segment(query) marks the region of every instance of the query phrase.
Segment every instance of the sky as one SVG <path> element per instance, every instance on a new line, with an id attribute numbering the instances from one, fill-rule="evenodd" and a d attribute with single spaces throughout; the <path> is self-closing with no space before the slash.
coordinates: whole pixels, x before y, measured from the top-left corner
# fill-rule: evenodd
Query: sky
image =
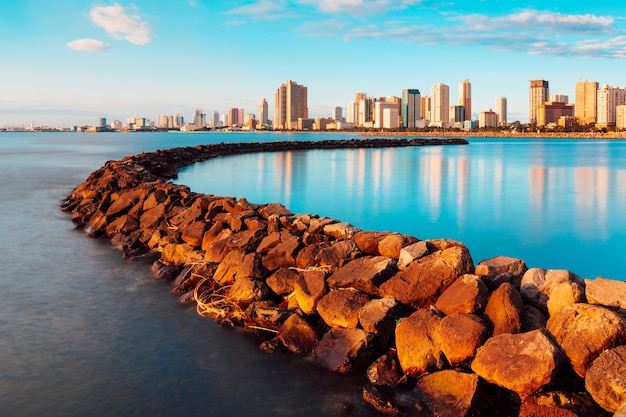
<path id="1" fill-rule="evenodd" d="M 432 85 L 439 83 L 450 85 L 450 104 L 458 103 L 458 84 L 467 77 L 472 85 L 472 116 L 495 107 L 495 97 L 507 97 L 509 121 L 528 122 L 529 80 L 538 79 L 548 80 L 551 94 L 567 94 L 574 103 L 575 83 L 582 80 L 596 81 L 601 85 L 626 86 L 626 9 L 618 2 L 507 0 L 452 1 L 408 0 L 137 0 L 130 1 L 50 0 L 0 0 L 0 126 L 48 125 L 54 127 L 97 124 L 100 117 L 125 121 L 129 117 L 144 117 L 155 121 L 158 114 L 181 114 L 190 122 L 197 106 L 209 115 L 214 111 L 225 113 L 231 107 L 244 108 L 245 113 L 257 114 L 260 98 L 267 98 L 272 118 L 275 90 L 290 79 L 308 87 L 309 117 L 329 117 L 333 106 L 347 107 L 358 91 L 374 97 L 400 96 L 403 88 L 416 88 L 428 96 Z"/>

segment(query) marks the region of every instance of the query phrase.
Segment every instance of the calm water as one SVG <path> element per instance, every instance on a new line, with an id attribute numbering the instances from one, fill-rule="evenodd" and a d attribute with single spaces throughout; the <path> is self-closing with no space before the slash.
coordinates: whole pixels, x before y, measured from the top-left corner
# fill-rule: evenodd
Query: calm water
<path id="1" fill-rule="evenodd" d="M 327 373 L 308 361 L 288 356 L 269 356 L 257 350 L 258 341 L 237 331 L 222 328 L 175 303 L 167 284 L 154 282 L 147 266 L 126 261 L 105 241 L 85 238 L 58 207 L 59 201 L 105 161 L 140 152 L 202 143 L 331 138 L 339 135 L 204 134 L 0 134 L 0 231 L 0 336 L 0 416 L 160 416 L 183 415 L 220 416 L 336 416 L 349 402 L 358 416 L 375 415 L 360 399 L 360 380 Z M 281 201 L 295 212 L 309 212 L 336 217 L 365 229 L 401 231 L 421 238 L 450 237 L 466 242 L 475 260 L 501 254 L 525 258 L 530 266 L 568 268 L 585 277 L 600 275 L 625 279 L 621 250 L 626 233 L 623 211 L 626 206 L 626 142 L 520 141 L 473 140 L 470 146 L 386 150 L 278 153 L 221 158 L 188 168 L 179 179 L 197 191 L 246 197 L 253 202 Z"/>

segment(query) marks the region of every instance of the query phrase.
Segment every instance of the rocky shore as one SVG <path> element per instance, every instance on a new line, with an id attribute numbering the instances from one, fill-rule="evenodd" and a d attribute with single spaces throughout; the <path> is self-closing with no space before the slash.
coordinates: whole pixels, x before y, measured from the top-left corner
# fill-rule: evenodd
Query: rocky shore
<path id="1" fill-rule="evenodd" d="M 464 243 L 446 239 L 423 240 L 399 233 L 361 230 L 340 220 L 309 214 L 294 214 L 281 204 L 252 204 L 244 199 L 195 193 L 186 186 L 172 183 L 180 167 L 217 157 L 251 152 L 374 147 L 466 145 L 465 139 L 447 139 L 380 139 L 222 144 L 162 150 L 110 161 L 93 173 L 61 204 L 87 236 L 108 238 L 127 258 L 151 263 L 156 278 L 172 282 L 172 292 L 182 304 L 195 305 L 199 313 L 226 325 L 240 326 L 263 335 L 262 350 L 314 357 L 321 366 L 338 373 L 364 373 L 363 398 L 384 415 L 429 416 L 626 416 L 626 283 L 603 278 L 583 279 L 569 271 L 528 268 L 523 260 L 500 256 L 475 263 Z"/>

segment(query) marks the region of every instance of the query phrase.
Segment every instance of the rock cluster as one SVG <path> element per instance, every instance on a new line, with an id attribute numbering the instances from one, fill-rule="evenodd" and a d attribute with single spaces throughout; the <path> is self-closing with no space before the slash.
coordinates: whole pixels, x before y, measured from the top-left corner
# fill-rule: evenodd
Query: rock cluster
<path id="1" fill-rule="evenodd" d="M 458 144 L 462 141 L 394 140 L 373 139 L 360 141 L 289 142 L 209 145 L 148 153 L 108 162 L 73 191 L 62 206 L 88 236 L 105 236 L 129 258 L 147 260 L 158 278 L 172 281 L 172 291 L 183 304 L 195 304 L 199 313 L 222 323 L 251 328 L 269 336 L 261 347 L 268 351 L 285 350 L 301 355 L 313 355 L 321 366 L 340 373 L 363 372 L 368 378 L 362 397 L 382 413 L 393 415 L 471 416 L 475 415 L 550 416 L 616 415 L 626 409 L 626 283 L 606 279 L 584 280 L 569 271 L 528 268 L 523 260 L 500 256 L 475 263 L 464 244 L 448 239 L 422 240 L 399 233 L 364 231 L 339 220 L 308 214 L 294 214 L 280 204 L 252 204 L 243 199 L 194 193 L 187 187 L 169 182 L 180 167 L 213 157 L 237 153 L 320 148 L 406 146 Z"/>

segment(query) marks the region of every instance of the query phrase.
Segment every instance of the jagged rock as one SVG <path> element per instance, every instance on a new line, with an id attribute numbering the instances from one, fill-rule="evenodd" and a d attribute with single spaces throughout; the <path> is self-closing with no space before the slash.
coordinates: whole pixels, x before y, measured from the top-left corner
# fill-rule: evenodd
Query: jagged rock
<path id="1" fill-rule="evenodd" d="M 521 333 L 539 329 L 545 329 L 546 325 L 547 319 L 540 310 L 528 304 L 525 304 L 524 307 L 523 323 Z"/>
<path id="2" fill-rule="evenodd" d="M 294 283 L 298 278 L 299 274 L 296 270 L 289 268 L 281 268 L 274 273 L 265 280 L 270 289 L 279 295 L 283 295 L 288 294 L 294 291 Z"/>
<path id="3" fill-rule="evenodd" d="M 134 188 L 127 190 L 122 190 L 112 202 L 106 212 L 107 217 L 114 218 L 127 213 L 136 205 L 143 205 L 143 201 L 149 191 L 144 188 Z"/>
<path id="4" fill-rule="evenodd" d="M 601 305 L 612 308 L 617 309 L 622 315 L 626 314 L 626 282 L 607 279 L 599 276 L 598 278 L 585 280 L 585 291 L 587 302 L 591 304 Z"/>
<path id="5" fill-rule="evenodd" d="M 557 312 L 564 306 L 575 303 L 585 302 L 584 283 L 581 278 L 567 270 L 546 270 L 538 268 L 531 268 L 526 272 L 522 278 L 520 292 L 525 301 L 542 311 L 545 314 L 551 315 Z"/>
<path id="6" fill-rule="evenodd" d="M 201 248 L 206 251 L 213 242 L 217 239 L 222 239 L 224 236 L 223 230 L 229 230 L 226 222 L 218 221 L 219 222 L 212 223 L 208 229 L 203 236 L 202 244 Z M 233 233 L 230 231 L 228 235 L 229 236 Z"/>
<path id="7" fill-rule="evenodd" d="M 356 244 L 361 252 L 371 255 L 376 256 L 380 255 L 378 246 L 380 241 L 390 234 L 389 232 L 361 231 L 360 231 L 354 235 L 353 239 Z"/>
<path id="8" fill-rule="evenodd" d="M 585 377 L 588 368 L 595 359 L 604 351 L 620 345 L 626 343 L 626 320 L 614 312 L 603 307 L 585 304 L 572 304 L 563 308 L 557 313 L 548 319 L 547 328 L 565 354 L 568 362 L 578 375 Z"/>
<path id="9" fill-rule="evenodd" d="M 253 252 L 257 248 L 259 244 L 265 236 L 263 232 L 255 230 L 246 230 L 238 232 L 231 235 L 228 241 L 229 246 L 234 249 L 243 249 L 247 252 Z"/>
<path id="10" fill-rule="evenodd" d="M 440 327 L 440 332 L 441 348 L 450 365 L 454 367 L 474 357 L 480 346 L 482 346 L 489 336 L 489 329 L 486 323 L 479 317 L 473 314 L 461 313 L 456 313 L 445 317 L 441 320 Z"/>
<path id="11" fill-rule="evenodd" d="M 411 375 L 420 375 L 426 372 L 442 369 L 444 362 L 444 356 L 441 349 L 440 334 L 441 316 L 435 310 L 429 309 L 420 309 L 409 316 L 402 319 L 396 328 L 395 335 L 397 352 L 399 361 L 404 372 Z"/>
<path id="12" fill-rule="evenodd" d="M 204 236 L 209 227 L 207 223 L 203 221 L 195 222 L 189 224 L 182 229 L 181 238 L 184 242 L 196 248 L 201 248 Z"/>
<path id="13" fill-rule="evenodd" d="M 490 338 L 478 352 L 470 368 L 479 376 L 491 383 L 513 391 L 523 398 L 531 394 L 543 386 L 553 381 L 563 360 L 562 353 L 553 343 L 543 330 L 536 330 L 531 332 L 519 334 L 501 334 Z"/>
<path id="14" fill-rule="evenodd" d="M 374 299 L 365 304 L 359 312 L 359 321 L 362 328 L 371 333 L 375 334 L 380 346 L 386 346 L 393 335 L 396 327 L 396 322 L 402 315 L 402 309 L 400 305 L 395 299 L 386 297 Z"/>
<path id="15" fill-rule="evenodd" d="M 585 386 L 587 390 L 598 404 L 607 411 L 611 412 L 615 412 L 622 404 L 626 404 L 626 344 L 603 352 L 593 361 L 586 374 L 585 379 Z"/>
<path id="16" fill-rule="evenodd" d="M 269 253 L 269 251 L 277 246 L 281 243 L 281 234 L 277 231 L 273 231 L 275 232 L 268 233 L 268 235 L 263 238 L 257 247 L 256 250 L 257 253 L 265 254 Z"/>
<path id="17" fill-rule="evenodd" d="M 323 337 L 314 349 L 315 354 L 319 363 L 324 367 L 332 371 L 344 374 L 364 369 L 367 365 L 373 353 L 373 335 L 361 329 L 331 328 Z"/>
<path id="18" fill-rule="evenodd" d="M 475 415 L 484 415 L 482 407 L 484 403 L 484 395 L 480 385 L 480 381 L 477 375 L 465 373 L 453 370 L 443 370 L 420 377 L 417 382 L 416 391 L 426 404 L 433 415 L 440 417 L 465 417 Z"/>
<path id="19" fill-rule="evenodd" d="M 483 316 L 487 322 L 493 329 L 493 336 L 505 333 L 519 333 L 523 326 L 523 320 L 525 312 L 522 297 L 512 284 L 505 282 L 492 293 L 485 309 Z"/>
<path id="20" fill-rule="evenodd" d="M 391 233 L 384 237 L 378 244 L 378 251 L 380 255 L 396 259 L 397 260 L 399 258 L 401 250 L 405 247 L 414 243 L 417 242 L 416 238 L 411 236 L 397 233 Z"/>
<path id="21" fill-rule="evenodd" d="M 106 227 L 105 232 L 107 236 L 113 236 L 116 234 L 120 233 L 124 235 L 128 235 L 135 231 L 139 229 L 139 222 L 134 218 L 128 214 L 124 214 L 109 223 Z"/>
<path id="22" fill-rule="evenodd" d="M 364 386 L 362 396 L 365 402 L 369 404 L 380 413 L 390 416 L 403 416 L 398 407 L 393 402 L 392 395 L 379 387 L 372 384 L 368 384 Z"/>
<path id="23" fill-rule="evenodd" d="M 278 203 L 271 203 L 262 206 L 258 209 L 258 213 L 266 220 L 272 215 L 282 216 L 283 215 L 290 215 L 294 214 L 283 205 Z"/>
<path id="24" fill-rule="evenodd" d="M 228 242 L 233 233 L 231 229 L 223 229 L 212 241 L 211 243 L 207 245 L 204 258 L 204 261 L 218 263 L 222 261 L 226 256 L 226 255 L 232 251 L 232 247 L 229 246 Z M 203 240 L 203 242 L 203 248 L 205 245 Z M 211 232 L 210 229 L 207 233 Z"/>
<path id="25" fill-rule="evenodd" d="M 201 251 L 197 250 L 192 246 L 186 243 L 180 244 L 172 243 L 165 246 L 161 249 L 162 257 L 164 261 L 179 265 L 189 264 L 203 261 L 205 254 Z"/>
<path id="26" fill-rule="evenodd" d="M 210 263 L 197 263 L 185 267 L 178 275 L 173 282 L 172 287 L 171 294 L 182 294 L 196 287 L 197 284 L 203 279 L 211 279 L 216 271 L 218 264 Z"/>
<path id="27" fill-rule="evenodd" d="M 151 269 L 155 276 L 159 280 L 166 281 L 175 279 L 178 275 L 182 269 L 182 267 L 178 265 L 174 265 L 163 262 L 160 259 L 152 264 Z"/>
<path id="28" fill-rule="evenodd" d="M 381 285 L 378 292 L 382 296 L 393 297 L 405 304 L 417 309 L 431 305 L 459 276 L 473 272 L 473 262 L 466 246 L 454 246 L 438 251 L 411 263 L 409 267 L 399 272 Z"/>
<path id="29" fill-rule="evenodd" d="M 319 300 L 326 294 L 327 290 L 325 275 L 326 274 L 322 271 L 311 270 L 302 272 L 294 283 L 294 292 L 297 303 L 301 310 L 306 314 L 312 314 L 316 311 L 316 307 Z"/>
<path id="30" fill-rule="evenodd" d="M 437 309 L 447 315 L 458 313 L 481 313 L 487 304 L 489 297 L 489 291 L 486 286 L 477 275 L 467 274 L 462 276 L 452 283 L 438 298 L 435 305 Z"/>
<path id="31" fill-rule="evenodd" d="M 321 217 L 317 218 L 311 218 L 308 233 L 315 234 L 323 232 L 324 227 L 334 223 L 338 223 L 338 220 L 332 218 L 326 217 Z"/>
<path id="32" fill-rule="evenodd" d="M 524 401 L 521 406 L 518 417 L 579 417 L 576 413 L 559 407 L 547 405 L 542 405 L 536 404 L 531 401 Z"/>
<path id="33" fill-rule="evenodd" d="M 612 416 L 614 417 L 626 417 L 626 402 L 622 403 Z"/>
<path id="34" fill-rule="evenodd" d="M 376 386 L 385 386 L 393 388 L 401 381 L 404 375 L 397 357 L 397 354 L 390 352 L 381 356 L 368 367 L 366 373 L 370 383 Z"/>
<path id="35" fill-rule="evenodd" d="M 378 287 L 396 272 L 396 261 L 391 258 L 382 256 L 368 256 L 355 259 L 341 267 L 328 278 L 328 286 L 335 288 L 344 288 L 351 287 L 368 294 L 373 295 L 378 295 Z"/>
<path id="36" fill-rule="evenodd" d="M 329 292 L 320 299 L 316 308 L 319 315 L 327 325 L 333 327 L 356 328 L 359 323 L 359 312 L 363 306 L 371 300 L 369 296 L 353 288 L 347 288 L 334 290 Z"/>
<path id="37" fill-rule="evenodd" d="M 295 260 L 299 249 L 301 248 L 301 243 L 299 238 L 285 229 L 280 232 L 280 243 L 270 249 L 264 257 L 262 262 L 264 267 L 270 271 L 274 271 L 281 268 L 297 266 Z"/>
<path id="38" fill-rule="evenodd" d="M 198 206 L 192 205 L 192 206 L 183 211 L 175 216 L 171 217 L 170 222 L 173 225 L 182 229 L 187 227 L 190 224 L 202 219 L 204 215 L 202 208 Z"/>
<path id="39" fill-rule="evenodd" d="M 254 279 L 248 276 L 237 276 L 236 280 L 228 292 L 228 298 L 241 305 L 247 305 L 255 301 L 265 300 L 268 298 L 269 290 L 265 282 Z"/>
<path id="40" fill-rule="evenodd" d="M 316 257 L 317 263 L 321 266 L 327 266 L 331 268 L 337 268 L 358 257 L 361 253 L 353 240 L 344 240 L 331 243 L 331 246 L 320 249 Z"/>
<path id="41" fill-rule="evenodd" d="M 510 282 L 518 291 L 520 288 L 521 278 L 528 269 L 524 260 L 503 256 L 497 256 L 492 258 L 481 261 L 476 267 L 475 271 L 475 275 L 479 276 L 485 283 L 490 290 L 494 290 L 500 286 L 503 282 Z"/>
<path id="42" fill-rule="evenodd" d="M 324 226 L 323 230 L 325 234 L 332 236 L 337 239 L 352 239 L 355 234 L 361 230 L 346 222 L 341 222 L 339 223 L 334 223 Z"/>
<path id="43" fill-rule="evenodd" d="M 303 236 L 303 242 L 305 245 L 298 253 L 296 257 L 296 266 L 301 269 L 305 269 L 308 267 L 316 266 L 319 263 L 318 256 L 321 250 L 325 248 L 329 248 L 331 245 L 327 242 L 322 242 L 307 244 L 305 240 L 306 236 Z"/>
<path id="44" fill-rule="evenodd" d="M 308 323 L 306 319 L 297 314 L 292 314 L 279 328 L 276 338 L 290 351 L 297 354 L 307 354 L 311 352 L 318 342 L 318 337 L 313 327 Z"/>
<path id="45" fill-rule="evenodd" d="M 257 301 L 252 301 L 247 307 L 245 311 L 245 316 L 250 323 L 268 329 L 278 330 L 281 325 L 292 315 L 292 313 L 275 305 L 275 301 L 265 299 Z"/>
<path id="46" fill-rule="evenodd" d="M 239 266 L 243 263 L 246 253 L 244 250 L 236 250 L 229 252 L 219 264 L 212 278 L 220 285 L 231 285 L 235 282 L 235 278 L 239 270 Z"/>
<path id="47" fill-rule="evenodd" d="M 423 257 L 429 254 L 430 252 L 427 241 L 419 241 L 404 247 L 401 249 L 398 260 L 398 268 L 401 270 L 405 269 L 415 260 Z"/>
<path id="48" fill-rule="evenodd" d="M 140 217 L 140 227 L 143 229 L 153 229 L 162 222 L 165 218 L 166 208 L 165 204 L 161 203 L 154 207 L 144 212 Z"/>

